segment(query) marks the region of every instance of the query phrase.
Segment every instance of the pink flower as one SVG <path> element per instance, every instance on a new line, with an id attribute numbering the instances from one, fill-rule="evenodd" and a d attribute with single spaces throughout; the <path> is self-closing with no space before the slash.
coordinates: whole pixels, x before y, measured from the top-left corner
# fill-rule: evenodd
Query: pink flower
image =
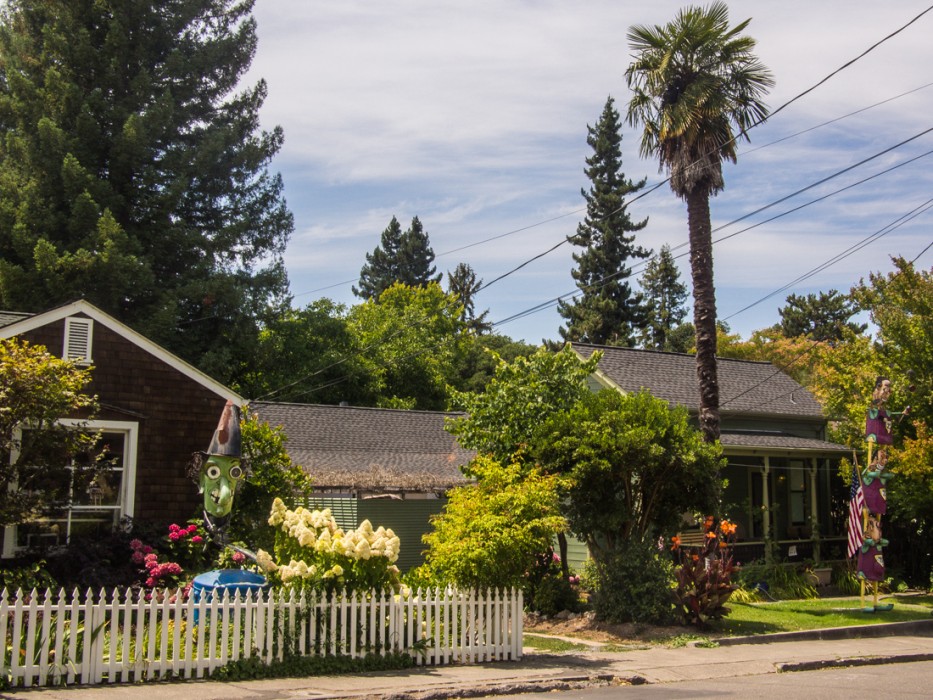
<path id="1" fill-rule="evenodd" d="M 191 538 L 191 542 L 194 544 L 199 544 L 203 542 L 203 538 L 199 535 L 195 535 Z"/>
<path id="2" fill-rule="evenodd" d="M 144 559 L 144 563 L 148 566 L 154 565 L 158 563 L 157 559 L 157 555 L 154 553 L 148 553 Z"/>
<path id="3" fill-rule="evenodd" d="M 190 524 L 187 529 L 187 534 L 192 534 L 197 532 L 198 526 L 195 524 Z"/>
<path id="4" fill-rule="evenodd" d="M 174 531 L 169 534 L 169 538 L 172 542 L 176 542 L 182 539 L 187 535 L 186 531 Z"/>
<path id="5" fill-rule="evenodd" d="M 145 545 L 142 549 L 143 553 L 147 555 L 153 552 L 153 548 L 149 545 Z"/>
<path id="6" fill-rule="evenodd" d="M 245 555 L 240 552 L 235 552 L 232 556 L 232 561 L 238 565 L 243 563 L 246 559 Z"/>
<path id="7" fill-rule="evenodd" d="M 130 548 L 137 551 L 143 548 L 143 544 L 141 540 L 137 539 L 132 539 L 129 544 Z"/>
<path id="8" fill-rule="evenodd" d="M 152 577 L 150 577 L 146 579 L 145 585 L 149 587 L 151 587 L 155 586 L 156 580 Z"/>
<path id="9" fill-rule="evenodd" d="M 135 564 L 142 564 L 145 559 L 143 553 L 139 551 L 134 551 L 131 557 L 131 561 Z"/>
<path id="10" fill-rule="evenodd" d="M 180 530 L 180 526 L 174 523 L 170 525 L 169 525 L 168 529 L 170 533 L 174 533 Z"/>

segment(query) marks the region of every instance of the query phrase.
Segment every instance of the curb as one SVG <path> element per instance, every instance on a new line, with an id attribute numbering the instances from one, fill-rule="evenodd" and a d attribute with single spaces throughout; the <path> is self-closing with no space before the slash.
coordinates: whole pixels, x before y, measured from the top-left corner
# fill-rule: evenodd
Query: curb
<path id="1" fill-rule="evenodd" d="M 860 638 L 869 638 L 904 635 L 933 636 L 933 620 L 916 620 L 913 621 L 842 627 L 776 633 L 738 637 L 725 637 L 714 640 L 721 646 L 729 646 L 743 644 L 759 644 L 819 640 L 834 640 Z"/>
<path id="2" fill-rule="evenodd" d="M 782 663 L 775 664 L 776 671 L 780 673 L 819 670 L 829 668 L 868 666 L 926 661 L 933 661 L 933 653 L 920 653 L 916 654 L 910 654 L 868 657 L 846 658 L 830 660 L 822 660 Z"/>

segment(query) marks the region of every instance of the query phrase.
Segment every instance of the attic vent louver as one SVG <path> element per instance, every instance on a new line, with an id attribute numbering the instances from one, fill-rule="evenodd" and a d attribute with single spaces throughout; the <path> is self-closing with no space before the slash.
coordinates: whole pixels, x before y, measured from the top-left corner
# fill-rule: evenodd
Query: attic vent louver
<path id="1" fill-rule="evenodd" d="M 65 360 L 73 360 L 81 364 L 92 364 L 92 346 L 93 320 L 88 318 L 70 317 L 65 319 L 65 334 L 63 356 Z"/>

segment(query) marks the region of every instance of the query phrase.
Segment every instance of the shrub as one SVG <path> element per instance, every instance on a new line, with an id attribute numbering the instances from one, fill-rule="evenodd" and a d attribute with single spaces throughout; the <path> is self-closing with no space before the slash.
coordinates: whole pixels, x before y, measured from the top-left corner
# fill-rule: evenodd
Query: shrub
<path id="1" fill-rule="evenodd" d="M 650 543 L 638 541 L 630 541 L 621 549 L 602 559 L 588 561 L 583 573 L 583 585 L 590 593 L 590 603 L 598 620 L 612 623 L 631 622 L 659 624 L 669 624 L 673 619 L 674 608 L 672 592 L 673 576 L 671 563 L 660 557 L 657 548 Z"/>
<path id="2" fill-rule="evenodd" d="M 527 610 L 535 611 L 547 616 L 552 616 L 563 611 L 577 612 L 581 606 L 579 595 L 573 584 L 579 578 L 573 575 L 569 579 L 564 577 L 560 556 L 549 549 L 544 555 L 539 556 L 535 566 L 528 572 L 523 590 Z"/>
<path id="3" fill-rule="evenodd" d="M 763 587 L 769 597 L 776 599 L 806 599 L 818 597 L 818 593 L 810 580 L 797 565 L 782 563 L 774 563 L 769 565 L 760 561 L 742 566 L 738 576 L 740 584 L 746 588 Z"/>

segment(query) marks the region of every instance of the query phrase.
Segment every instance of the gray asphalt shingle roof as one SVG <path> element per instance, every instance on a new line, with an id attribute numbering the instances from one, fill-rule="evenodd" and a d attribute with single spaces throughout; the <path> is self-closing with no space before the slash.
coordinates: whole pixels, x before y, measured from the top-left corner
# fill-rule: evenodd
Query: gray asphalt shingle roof
<path id="1" fill-rule="evenodd" d="M 446 489 L 467 482 L 459 468 L 475 457 L 475 452 L 461 448 L 454 437 L 443 429 L 445 417 L 458 415 L 439 412 L 265 402 L 252 402 L 248 410 L 273 426 L 282 426 L 287 437 L 286 448 L 293 461 L 303 466 L 314 479 L 317 487 L 345 487 L 357 489 L 399 489 L 425 491 Z"/>
<path id="2" fill-rule="evenodd" d="M 723 414 L 732 413 L 791 416 L 801 418 L 823 418 L 822 408 L 811 393 L 771 363 L 719 358 L 717 362 L 720 393 L 720 409 Z M 599 372 L 625 392 L 632 392 L 647 389 L 656 397 L 695 411 L 698 399 L 695 355 L 661 352 L 575 343 L 571 346 L 584 358 L 589 358 L 596 350 L 604 352 L 598 367 Z"/>

